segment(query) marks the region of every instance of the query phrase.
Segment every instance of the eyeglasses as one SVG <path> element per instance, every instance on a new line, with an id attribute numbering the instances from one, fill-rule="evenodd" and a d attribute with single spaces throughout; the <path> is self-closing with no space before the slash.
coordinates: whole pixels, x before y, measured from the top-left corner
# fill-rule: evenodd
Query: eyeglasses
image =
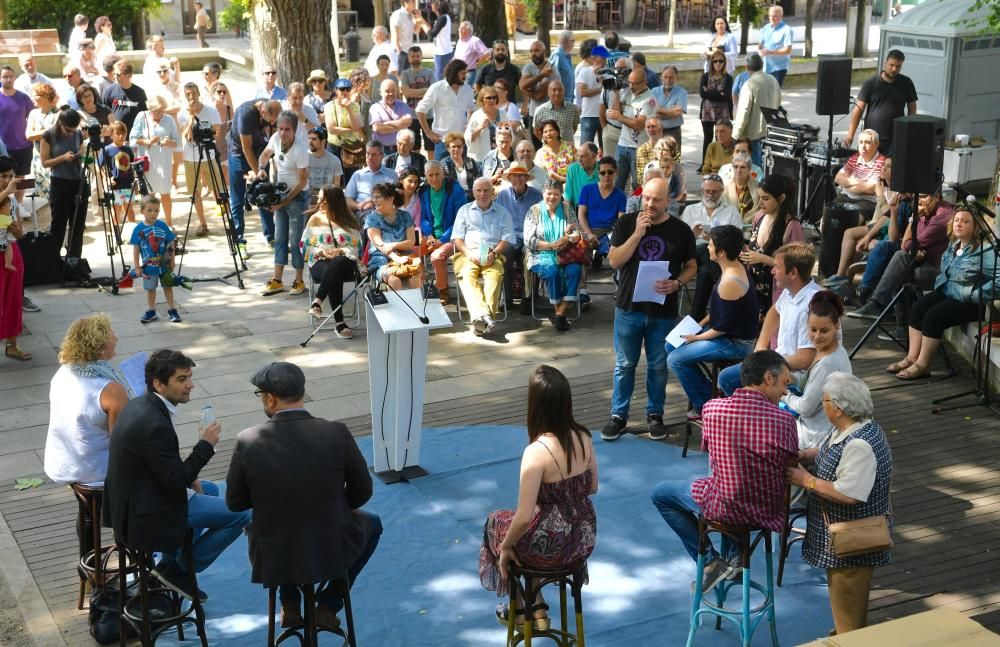
<path id="1" fill-rule="evenodd" d="M 345 87 L 337 87 L 336 89 L 339 91 L 343 91 L 345 92 L 350 91 L 351 88 Z"/>
<path id="2" fill-rule="evenodd" d="M 485 101 L 495 102 L 499 100 L 497 96 L 486 96 L 482 98 Z"/>
<path id="3" fill-rule="evenodd" d="M 599 171 L 599 175 L 602 176 L 610 176 L 615 175 L 616 171 L 614 170 L 606 170 L 602 171 Z"/>
<path id="4" fill-rule="evenodd" d="M 716 173 L 710 173 L 702 176 L 702 181 L 714 181 L 722 183 L 722 177 Z"/>
<path id="5" fill-rule="evenodd" d="M 724 64 L 726 63 L 725 59 L 713 59 L 712 62 L 714 64 Z"/>
<path id="6" fill-rule="evenodd" d="M 215 94 L 221 95 L 225 95 L 227 94 L 227 90 L 220 89 L 215 91 Z"/>
<path id="7" fill-rule="evenodd" d="M 169 69 L 161 69 L 157 71 L 160 74 L 164 74 L 169 73 Z"/>
<path id="8" fill-rule="evenodd" d="M 255 398 L 256 397 L 260 397 L 261 394 L 264 393 L 262 390 L 258 389 L 254 391 Z"/>

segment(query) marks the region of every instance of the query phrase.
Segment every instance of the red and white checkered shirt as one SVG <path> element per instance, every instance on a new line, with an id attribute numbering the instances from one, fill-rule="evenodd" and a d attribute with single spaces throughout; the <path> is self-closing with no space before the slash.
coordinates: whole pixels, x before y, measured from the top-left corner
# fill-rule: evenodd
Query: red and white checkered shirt
<path id="1" fill-rule="evenodd" d="M 873 158 L 871 162 L 866 162 L 860 153 L 854 153 L 843 166 L 843 170 L 847 176 L 864 182 L 876 182 L 879 178 L 883 168 L 886 159 L 884 155 L 878 154 Z"/>
<path id="2" fill-rule="evenodd" d="M 792 415 L 780 409 L 757 390 L 740 388 L 730 398 L 710 400 L 703 408 L 702 448 L 708 450 L 711 475 L 695 481 L 692 486 L 692 496 L 706 518 L 715 521 L 781 531 L 785 520 L 785 468 L 798 454 L 796 423 Z"/>

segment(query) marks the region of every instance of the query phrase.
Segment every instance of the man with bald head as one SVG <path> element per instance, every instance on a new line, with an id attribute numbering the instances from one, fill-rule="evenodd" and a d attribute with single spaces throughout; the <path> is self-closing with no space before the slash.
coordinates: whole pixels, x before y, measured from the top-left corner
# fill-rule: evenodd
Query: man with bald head
<path id="1" fill-rule="evenodd" d="M 519 88 L 528 103 L 528 109 L 524 113 L 525 125 L 532 134 L 536 148 L 540 146 L 540 141 L 534 134 L 532 127 L 535 122 L 534 116 L 537 109 L 548 97 L 548 84 L 554 79 L 558 79 L 558 73 L 554 66 L 547 62 L 547 48 L 543 42 L 535 40 L 529 47 L 530 60 L 522 67 Z M 541 120 L 537 120 L 539 124 Z"/>
<path id="2" fill-rule="evenodd" d="M 636 366 L 644 346 L 646 355 L 646 431 L 654 441 L 662 439 L 668 434 L 662 418 L 664 409 L 668 374 L 665 338 L 678 321 L 679 291 L 683 285 L 694 278 L 697 272 L 695 237 L 690 227 L 679 219 L 671 217 L 668 211 L 670 203 L 668 182 L 662 178 L 652 178 L 643 185 L 642 199 L 639 211 L 623 214 L 614 225 L 608 259 L 611 266 L 619 272 L 614 322 L 614 342 L 616 361 L 614 373 L 611 418 L 602 431 L 602 440 L 612 441 L 624 434 L 628 425 L 630 400 L 634 389 Z M 651 285 L 642 285 L 643 290 L 652 288 L 656 300 L 635 300 L 640 265 L 645 262 L 668 262 L 668 276 L 655 279 Z"/>
<path id="3" fill-rule="evenodd" d="M 369 115 L 374 140 L 382 144 L 387 154 L 396 152 L 396 135 L 399 131 L 409 128 L 413 121 L 413 114 L 406 102 L 400 100 L 397 83 L 391 79 L 381 81 L 380 90 L 382 101 L 371 105 Z"/>
<path id="4" fill-rule="evenodd" d="M 275 124 L 282 109 L 281 103 L 277 100 L 255 99 L 244 103 L 236 109 L 227 139 L 228 145 L 228 163 L 230 174 L 230 205 L 233 222 L 234 232 L 244 258 L 248 258 L 244 233 L 244 199 L 246 191 L 246 183 L 245 176 L 249 173 L 256 175 L 261 169 L 258 162 L 270 138 L 275 132 Z M 273 212 L 260 209 L 260 215 L 266 240 L 273 245 L 274 233 Z"/>
<path id="5" fill-rule="evenodd" d="M 622 124 L 621 133 L 617 144 L 616 157 L 618 168 L 616 187 L 627 192 L 631 191 L 630 181 L 633 177 L 639 183 L 639 176 L 636 170 L 637 148 L 648 139 L 645 129 L 646 119 L 656 116 L 657 103 L 655 98 L 647 86 L 645 72 L 637 67 L 631 71 L 628 78 L 629 88 L 621 91 L 615 90 L 612 95 L 611 108 L 606 111 L 606 118 Z"/>
<path id="6" fill-rule="evenodd" d="M 534 114 L 534 136 L 541 141 L 541 129 L 539 125 L 550 119 L 556 121 L 559 127 L 561 140 L 573 143 L 575 132 L 579 123 L 579 110 L 571 101 L 567 101 L 565 87 L 560 80 L 553 80 L 547 85 L 548 101 L 538 106 Z"/>

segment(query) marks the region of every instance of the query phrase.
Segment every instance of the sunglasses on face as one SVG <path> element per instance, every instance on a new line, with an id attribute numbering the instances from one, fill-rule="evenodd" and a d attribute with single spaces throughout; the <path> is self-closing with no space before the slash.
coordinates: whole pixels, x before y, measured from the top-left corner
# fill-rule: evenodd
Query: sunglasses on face
<path id="1" fill-rule="evenodd" d="M 489 101 L 494 102 L 498 100 L 498 96 L 485 96 L 483 101 Z"/>
<path id="2" fill-rule="evenodd" d="M 599 175 L 602 176 L 611 176 L 617 173 L 613 170 L 602 170 L 604 171 L 599 171 Z"/>
<path id="3" fill-rule="evenodd" d="M 225 95 L 227 94 L 227 90 L 223 90 L 221 89 L 215 91 L 215 94 L 221 95 Z"/>

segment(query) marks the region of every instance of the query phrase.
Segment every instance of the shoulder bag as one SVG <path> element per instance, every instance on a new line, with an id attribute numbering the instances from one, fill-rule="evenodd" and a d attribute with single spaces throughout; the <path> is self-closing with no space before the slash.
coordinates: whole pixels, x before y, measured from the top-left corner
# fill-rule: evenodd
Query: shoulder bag
<path id="1" fill-rule="evenodd" d="M 823 517 L 830 536 L 830 549 L 836 557 L 841 558 L 867 554 L 884 550 L 891 549 L 894 545 L 889 528 L 888 520 L 886 515 L 878 515 L 855 520 L 830 523 L 825 501 L 821 500 Z"/>

